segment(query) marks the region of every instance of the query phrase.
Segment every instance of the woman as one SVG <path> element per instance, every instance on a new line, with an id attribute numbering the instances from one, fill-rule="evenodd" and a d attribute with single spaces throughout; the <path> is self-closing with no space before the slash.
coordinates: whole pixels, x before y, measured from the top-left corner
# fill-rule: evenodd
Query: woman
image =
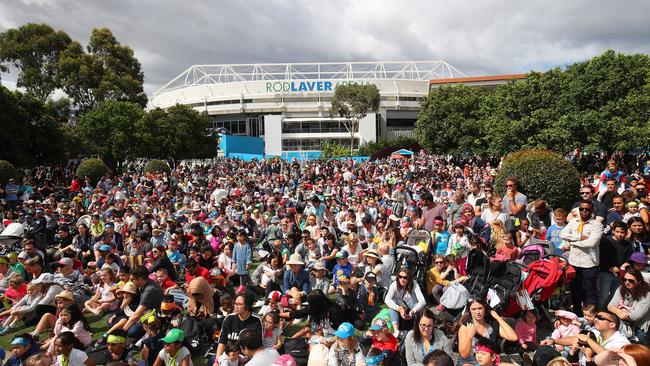
<path id="1" fill-rule="evenodd" d="M 646 228 L 644 221 L 639 217 L 631 217 L 628 222 L 629 231 L 627 240 L 632 244 L 634 252 L 640 252 L 647 253 L 648 248 L 650 248 L 650 236 Z"/>
<path id="2" fill-rule="evenodd" d="M 489 200 L 489 208 L 482 212 L 481 219 L 488 224 L 492 224 L 496 221 L 500 221 L 505 228 L 506 232 L 510 232 L 512 230 L 511 223 L 509 217 L 503 209 L 502 197 L 498 195 L 493 195 Z"/>
<path id="3" fill-rule="evenodd" d="M 197 320 L 201 329 L 208 334 L 212 334 L 216 321 L 216 317 L 212 316 L 215 312 L 215 303 L 217 303 L 219 299 L 219 293 L 212 287 L 210 285 L 205 278 L 199 276 L 192 279 L 188 287 L 187 292 L 189 300 L 188 305 L 188 313 Z"/>
<path id="4" fill-rule="evenodd" d="M 85 261 L 90 261 L 95 259 L 95 255 L 93 251 L 94 239 L 85 223 L 82 223 L 77 226 L 78 234 L 73 238 L 71 246 L 77 253 L 81 253 Z M 62 248 L 61 252 L 65 251 L 66 248 Z"/>
<path id="5" fill-rule="evenodd" d="M 635 366 L 650 365 L 650 347 L 638 344 L 629 344 L 624 346 L 619 350 L 607 350 L 596 355 L 594 360 L 597 366 Z"/>
<path id="6" fill-rule="evenodd" d="M 487 338 L 497 345 L 503 339 L 513 342 L 517 341 L 518 338 L 513 328 L 493 310 L 492 311 L 484 300 L 476 299 L 471 299 L 468 303 L 467 307 L 469 310 L 461 317 L 456 326 L 458 333 L 458 350 L 459 356 L 457 361 L 457 365 L 464 365 L 465 363 L 476 364 L 476 359 L 471 351 L 476 348 L 478 339 Z"/>
<path id="7" fill-rule="evenodd" d="M 342 249 L 343 251 L 347 251 L 349 255 L 348 260 L 352 265 L 355 270 L 359 264 L 363 262 L 363 249 L 360 243 L 359 236 L 355 233 L 349 233 L 345 239 L 346 245 Z"/>
<path id="8" fill-rule="evenodd" d="M 447 287 L 453 283 L 464 282 L 468 277 L 463 276 L 453 279 L 454 275 L 456 271 L 454 267 L 449 265 L 442 254 L 436 254 L 434 257 L 434 266 L 429 271 L 427 275 L 427 293 L 433 296 L 436 304 L 440 304 L 440 299 Z"/>
<path id="9" fill-rule="evenodd" d="M 324 238 L 324 244 L 322 247 L 322 255 L 321 260 L 324 264 L 328 271 L 332 271 L 336 263 L 336 255 L 340 249 L 339 245 L 336 241 L 334 235 L 328 232 Z"/>
<path id="10" fill-rule="evenodd" d="M 472 233 L 481 237 L 487 241 L 490 239 L 490 235 L 491 231 L 489 225 L 479 217 L 475 216 L 475 211 L 472 205 L 468 203 L 463 204 L 462 211 L 462 216 L 460 220 L 466 228 L 470 230 Z"/>
<path id="11" fill-rule="evenodd" d="M 359 345 L 357 337 L 355 335 L 355 329 L 351 323 L 345 322 L 340 325 L 335 333 L 335 341 L 329 351 L 328 362 L 328 366 L 348 366 L 357 365 L 361 366 L 365 364 L 363 352 Z"/>
<path id="12" fill-rule="evenodd" d="M 54 366 L 80 366 L 84 365 L 89 366 L 95 366 L 95 363 L 89 358 L 85 352 L 81 350 L 83 347 L 72 332 L 64 332 L 57 337 L 54 343 L 55 349 L 57 356 Z"/>
<path id="13" fill-rule="evenodd" d="M 462 208 L 465 203 L 465 194 L 461 189 L 455 192 L 453 199 L 450 203 L 448 210 L 448 217 L 450 218 L 450 222 L 455 223 L 461 218 L 462 214 Z"/>
<path id="14" fill-rule="evenodd" d="M 389 307 L 391 320 L 396 334 L 398 331 L 400 322 L 404 323 L 402 329 L 411 327 L 413 320 L 413 316 L 425 306 L 426 302 L 423 294 L 418 284 L 413 279 L 412 271 L 407 268 L 401 268 L 398 273 L 398 278 L 396 282 L 391 283 L 385 298 L 385 304 Z"/>
<path id="15" fill-rule="evenodd" d="M 434 315 L 430 310 L 426 308 L 419 312 L 414 323 L 413 329 L 408 332 L 405 338 L 405 353 L 406 361 L 408 366 L 422 366 L 424 357 L 429 353 L 437 349 L 441 349 L 447 353 L 452 355 L 452 346 L 450 341 L 446 336 L 444 332 L 434 328 L 435 321 Z"/>
<path id="16" fill-rule="evenodd" d="M 153 248 L 151 252 L 153 257 L 153 261 L 152 265 L 148 270 L 150 274 L 155 273 L 158 269 L 165 268 L 170 278 L 175 281 L 176 279 L 176 270 L 173 264 L 169 258 L 168 258 L 166 250 L 163 246 L 159 246 Z"/>
<path id="17" fill-rule="evenodd" d="M 623 283 L 615 293 L 608 306 L 608 310 L 614 313 L 624 322 L 628 322 L 632 325 L 634 334 L 638 338 L 638 342 L 642 344 L 646 342 L 650 325 L 650 284 L 644 281 L 643 277 L 641 272 L 635 268 L 629 267 L 626 271 L 623 278 Z"/>

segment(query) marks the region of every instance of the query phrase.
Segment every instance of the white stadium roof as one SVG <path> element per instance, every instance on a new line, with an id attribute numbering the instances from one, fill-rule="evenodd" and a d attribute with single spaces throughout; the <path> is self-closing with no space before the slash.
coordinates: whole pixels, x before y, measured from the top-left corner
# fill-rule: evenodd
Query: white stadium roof
<path id="1" fill-rule="evenodd" d="M 166 84 L 154 92 L 154 96 L 171 91 L 188 87 L 195 86 L 254 81 L 272 81 L 301 79 L 306 80 L 379 80 L 407 80 L 428 81 L 434 79 L 442 79 L 462 77 L 467 77 L 464 73 L 444 61 L 394 61 L 390 62 L 344 62 L 322 63 L 288 63 L 193 65 Z"/>

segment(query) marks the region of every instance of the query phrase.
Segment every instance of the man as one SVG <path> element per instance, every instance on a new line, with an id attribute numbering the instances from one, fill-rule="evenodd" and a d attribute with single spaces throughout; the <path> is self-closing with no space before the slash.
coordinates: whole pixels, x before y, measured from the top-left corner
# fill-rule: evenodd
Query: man
<path id="1" fill-rule="evenodd" d="M 625 213 L 625 198 L 621 195 L 617 194 L 612 197 L 612 206 L 607 214 L 606 219 L 606 225 L 611 229 L 610 225 L 614 222 L 623 220 L 623 216 Z M 605 231 L 608 231 L 607 227 Z"/>
<path id="2" fill-rule="evenodd" d="M 217 351 L 217 357 L 221 356 L 224 352 L 226 343 L 230 340 L 239 340 L 239 337 L 243 330 L 249 329 L 255 332 L 261 340 L 263 328 L 261 320 L 258 316 L 252 313 L 253 299 L 252 295 L 249 293 L 244 293 L 235 297 L 235 304 L 234 313 L 229 315 L 224 319 L 219 340 Z"/>
<path id="3" fill-rule="evenodd" d="M 126 344 L 127 338 L 127 332 L 122 329 L 117 329 L 109 332 L 107 339 L 107 348 L 97 352 L 89 354 L 89 358 L 99 365 L 105 365 L 114 363 L 129 364 L 128 356 L 129 354 Z"/>
<path id="4" fill-rule="evenodd" d="M 252 366 L 263 366 L 272 365 L 277 359 L 280 356 L 277 350 L 274 349 L 264 348 L 261 335 L 250 329 L 244 329 L 239 336 L 239 343 L 242 353 L 250 359 L 245 365 Z"/>
<path id="5" fill-rule="evenodd" d="M 4 190 L 5 196 L 5 200 L 10 211 L 11 210 L 15 210 L 18 202 L 18 198 L 17 195 L 19 190 L 19 186 L 15 184 L 15 179 L 10 178 L 8 184 L 5 185 Z"/>
<path id="6" fill-rule="evenodd" d="M 290 271 L 285 271 L 283 281 L 281 288 L 283 294 L 295 293 L 297 289 L 304 297 L 310 290 L 310 282 L 309 275 L 304 268 L 304 263 L 300 255 L 294 252 L 286 263 L 290 267 Z"/>
<path id="7" fill-rule="evenodd" d="M 591 201 L 593 205 L 593 214 L 596 218 L 599 223 L 604 223 L 607 216 L 607 208 L 599 201 L 595 199 L 594 193 L 594 189 L 591 185 L 586 185 L 581 188 L 580 192 L 581 200 Z M 570 221 L 574 218 L 579 216 L 578 207 L 581 201 L 579 201 L 573 205 L 569 219 Z"/>
<path id="8" fill-rule="evenodd" d="M 617 221 L 612 224 L 612 235 L 608 237 L 603 237 L 600 244 L 600 256 L 599 291 L 599 300 L 598 304 L 600 309 L 605 309 L 617 288 L 623 283 L 619 277 L 621 266 L 628 261 L 634 250 L 632 244 L 625 240 L 628 230 L 627 224 Z"/>
<path id="9" fill-rule="evenodd" d="M 426 192 L 421 195 L 422 211 L 421 217 L 417 223 L 419 228 L 423 228 L 431 233 L 434 229 L 434 222 L 436 217 L 440 216 L 443 221 L 443 230 L 445 229 L 447 218 L 447 213 L 446 208 L 442 205 L 437 205 L 434 201 L 433 196 L 430 192 Z"/>
<path id="10" fill-rule="evenodd" d="M 581 334 L 574 336 L 560 338 L 554 341 L 551 339 L 540 342 L 541 345 L 557 344 L 566 346 L 583 345 L 587 346 L 596 354 L 615 348 L 619 349 L 631 342 L 618 330 L 620 325 L 620 320 L 617 315 L 609 311 L 601 311 L 597 313 L 594 322 L 594 328 L 600 333 L 596 335 L 596 341 L 592 340 L 587 334 Z"/>
<path id="11" fill-rule="evenodd" d="M 596 281 L 598 276 L 600 260 L 600 241 L 602 236 L 603 228 L 601 222 L 593 218 L 594 203 L 590 200 L 582 200 L 579 204 L 579 217 L 572 220 L 567 224 L 560 234 L 560 237 L 568 242 L 570 246 L 568 259 L 570 263 L 576 271 L 576 278 L 570 283 L 573 303 L 573 312 L 582 317 L 582 306 L 588 304 L 596 305 L 598 300 L 597 291 L 597 285 Z"/>
<path id="12" fill-rule="evenodd" d="M 119 252 L 124 252 L 123 238 L 121 234 L 115 231 L 115 227 L 113 223 L 110 222 L 105 224 L 105 229 L 104 236 L 109 238 L 111 243 L 113 243 Z"/>
<path id="13" fill-rule="evenodd" d="M 479 183 L 474 181 L 470 183 L 469 192 L 466 198 L 467 202 L 476 208 L 480 208 L 482 203 L 485 201 L 486 203 L 485 195 L 480 188 Z"/>
<path id="14" fill-rule="evenodd" d="M 182 286 L 186 287 L 194 278 L 199 277 L 203 277 L 208 283 L 213 284 L 211 279 L 209 270 L 199 265 L 197 261 L 193 258 L 189 258 L 185 266 L 185 284 Z"/>
<path id="15" fill-rule="evenodd" d="M 138 323 L 143 315 L 148 311 L 159 309 L 164 296 L 163 291 L 157 283 L 149 278 L 149 272 L 145 267 L 141 266 L 136 268 L 132 271 L 131 276 L 132 282 L 138 287 L 140 295 L 140 300 L 138 306 L 133 314 L 128 319 L 122 328 L 128 332 L 129 337 L 140 338 L 144 333 L 142 326 Z"/>
<path id="16" fill-rule="evenodd" d="M 515 222 L 515 226 L 517 226 L 520 219 L 526 218 L 526 212 L 525 208 L 527 204 L 527 196 L 519 192 L 519 180 L 515 177 L 509 177 L 506 182 L 506 193 L 502 200 L 503 208 L 510 217 L 513 222 Z"/>
<path id="17" fill-rule="evenodd" d="M 84 279 L 81 273 L 73 268 L 74 263 L 71 258 L 63 258 L 56 263 L 59 272 L 56 275 L 65 289 L 72 292 L 75 296 L 78 303 L 85 301 L 87 295 L 84 286 Z"/>
<path id="18" fill-rule="evenodd" d="M 606 184 L 606 191 L 603 193 L 599 192 L 598 199 L 606 208 L 608 210 L 612 208 L 613 204 L 612 200 L 614 196 L 618 194 L 616 184 L 617 183 L 615 178 L 612 177 L 607 179 Z"/>

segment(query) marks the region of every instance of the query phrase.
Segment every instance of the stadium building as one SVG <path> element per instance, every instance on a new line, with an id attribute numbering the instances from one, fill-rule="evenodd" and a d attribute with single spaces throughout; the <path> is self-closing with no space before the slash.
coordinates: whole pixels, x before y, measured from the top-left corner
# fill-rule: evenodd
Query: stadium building
<path id="1" fill-rule="evenodd" d="M 189 105 L 199 111 L 205 111 L 210 116 L 214 128 L 225 128 L 234 135 L 258 137 L 263 140 L 264 154 L 286 157 L 311 158 L 319 155 L 321 143 L 334 142 L 349 146 L 350 134 L 338 116 L 330 116 L 331 99 L 336 86 L 350 83 L 375 84 L 380 91 L 380 106 L 378 111 L 370 113 L 361 121 L 355 135 L 355 147 L 382 138 L 393 138 L 412 135 L 421 100 L 429 93 L 431 81 L 448 79 L 459 80 L 467 76 L 444 61 L 411 62 L 302 63 L 290 64 L 195 65 L 190 67 L 154 93 L 151 103 L 152 107 L 168 108 L 176 104 Z"/>

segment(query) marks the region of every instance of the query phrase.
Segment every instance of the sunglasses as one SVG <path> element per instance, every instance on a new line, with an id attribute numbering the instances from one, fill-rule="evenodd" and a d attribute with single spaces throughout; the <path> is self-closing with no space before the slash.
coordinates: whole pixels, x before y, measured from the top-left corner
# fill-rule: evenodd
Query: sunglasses
<path id="1" fill-rule="evenodd" d="M 401 279 L 408 279 L 408 276 L 399 275 L 398 278 Z"/>
<path id="2" fill-rule="evenodd" d="M 635 279 L 624 278 L 623 281 L 623 282 L 628 283 L 628 282 L 632 284 L 636 283 L 638 281 Z"/>
<path id="3" fill-rule="evenodd" d="M 506 187 L 512 187 L 515 185 L 511 184 L 506 184 Z"/>
<path id="4" fill-rule="evenodd" d="M 580 206 L 579 211 L 584 212 L 592 211 L 592 209 L 590 208 L 585 208 L 581 207 Z"/>
<path id="5" fill-rule="evenodd" d="M 615 322 L 612 320 L 607 318 L 602 315 L 598 315 L 594 318 L 599 320 L 602 321 Z"/>
<path id="6" fill-rule="evenodd" d="M 580 195 L 587 195 L 591 194 L 591 192 L 580 192 Z"/>
<path id="7" fill-rule="evenodd" d="M 433 263 L 438 264 L 443 264 L 446 262 L 442 261 L 436 261 Z"/>

